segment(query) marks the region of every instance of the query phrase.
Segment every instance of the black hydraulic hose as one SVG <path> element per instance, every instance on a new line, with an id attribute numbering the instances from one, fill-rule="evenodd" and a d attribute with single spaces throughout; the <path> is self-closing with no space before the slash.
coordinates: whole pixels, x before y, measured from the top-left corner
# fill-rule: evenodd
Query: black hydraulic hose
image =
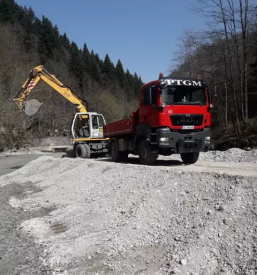
<path id="1" fill-rule="evenodd" d="M 32 78 L 30 77 L 27 82 L 25 86 L 26 86 L 25 88 L 21 88 L 17 94 L 15 98 L 17 98 L 21 93 L 21 92 L 25 90 L 29 82 L 30 82 Z"/>
<path id="2" fill-rule="evenodd" d="M 84 104 L 87 108 L 88 110 L 88 104 L 87 100 L 84 99 L 77 95 L 72 89 L 72 88 L 66 85 L 62 85 L 61 87 L 70 89 L 71 92 Z"/>
<path id="3" fill-rule="evenodd" d="M 52 75 L 45 69 L 43 68 L 42 72 L 43 71 L 46 75 L 47 73 L 48 77 L 52 79 L 52 82 L 53 80 L 56 84 L 63 88 L 68 88 L 73 94 L 74 95 L 83 103 L 83 106 L 84 104 L 87 108 L 88 110 L 88 102 L 84 99 L 83 99 L 75 93 L 72 89 L 72 88 L 67 85 L 60 85 L 57 83 L 56 83 L 55 79 L 53 79 Z"/>
<path id="4" fill-rule="evenodd" d="M 24 89 L 22 88 L 21 88 L 15 97 L 16 98 L 19 96 Z"/>

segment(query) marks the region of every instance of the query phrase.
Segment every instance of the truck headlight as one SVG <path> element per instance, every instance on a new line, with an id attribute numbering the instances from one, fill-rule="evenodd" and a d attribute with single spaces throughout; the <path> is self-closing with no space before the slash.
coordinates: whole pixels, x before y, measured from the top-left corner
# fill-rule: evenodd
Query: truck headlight
<path id="1" fill-rule="evenodd" d="M 206 142 L 207 141 L 210 141 L 211 137 L 210 139 L 210 136 L 209 136 L 205 137 Z"/>
<path id="2" fill-rule="evenodd" d="M 161 142 L 168 142 L 169 140 L 169 138 L 167 137 L 162 137 L 158 140 Z"/>

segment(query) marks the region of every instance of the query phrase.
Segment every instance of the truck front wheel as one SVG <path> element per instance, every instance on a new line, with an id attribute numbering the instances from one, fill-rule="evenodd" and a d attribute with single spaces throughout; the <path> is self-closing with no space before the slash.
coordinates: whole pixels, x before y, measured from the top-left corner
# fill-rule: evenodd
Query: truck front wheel
<path id="1" fill-rule="evenodd" d="M 190 153 L 182 153 L 180 154 L 181 156 L 182 161 L 186 164 L 192 164 L 196 163 L 199 157 L 199 152 L 194 152 Z"/>
<path id="2" fill-rule="evenodd" d="M 142 140 L 139 145 L 139 157 L 141 164 L 148 165 L 149 165 L 153 164 L 158 157 L 157 153 L 153 153 L 151 149 L 150 145 L 146 140 Z"/>

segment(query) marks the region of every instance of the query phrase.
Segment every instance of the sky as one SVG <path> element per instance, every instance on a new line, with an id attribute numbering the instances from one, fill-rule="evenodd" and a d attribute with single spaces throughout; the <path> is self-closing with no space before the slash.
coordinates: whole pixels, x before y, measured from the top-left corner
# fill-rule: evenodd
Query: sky
<path id="1" fill-rule="evenodd" d="M 71 0 L 46 0 L 42 1 L 28 0 L 16 0 L 16 3 L 21 6 L 31 7 L 34 11 L 36 16 L 41 19 L 43 15 L 49 19 L 52 23 L 58 27 L 60 34 L 66 33 L 69 39 L 77 44 L 79 48 L 83 48 L 85 42 L 89 50 L 93 50 L 103 61 L 107 53 L 115 66 L 120 58 L 124 70 L 129 69 L 130 73 L 137 73 L 145 83 L 158 79 L 160 73 L 167 75 L 170 70 L 174 53 L 179 47 L 179 39 L 183 34 L 185 30 L 197 30 L 202 29 L 204 20 L 200 15 L 192 12 L 191 7 L 195 4 L 196 0 Z"/>

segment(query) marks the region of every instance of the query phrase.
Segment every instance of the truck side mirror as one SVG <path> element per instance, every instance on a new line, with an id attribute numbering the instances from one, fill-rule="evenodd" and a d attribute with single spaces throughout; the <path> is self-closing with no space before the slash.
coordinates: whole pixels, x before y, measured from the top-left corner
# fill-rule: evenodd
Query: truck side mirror
<path id="1" fill-rule="evenodd" d="M 159 85 L 160 89 L 165 89 L 163 88 L 167 87 L 168 83 L 163 79 L 159 79 Z"/>
<path id="2" fill-rule="evenodd" d="M 208 108 L 207 108 L 209 112 L 212 112 L 214 110 L 215 106 L 211 103 L 210 103 Z"/>

